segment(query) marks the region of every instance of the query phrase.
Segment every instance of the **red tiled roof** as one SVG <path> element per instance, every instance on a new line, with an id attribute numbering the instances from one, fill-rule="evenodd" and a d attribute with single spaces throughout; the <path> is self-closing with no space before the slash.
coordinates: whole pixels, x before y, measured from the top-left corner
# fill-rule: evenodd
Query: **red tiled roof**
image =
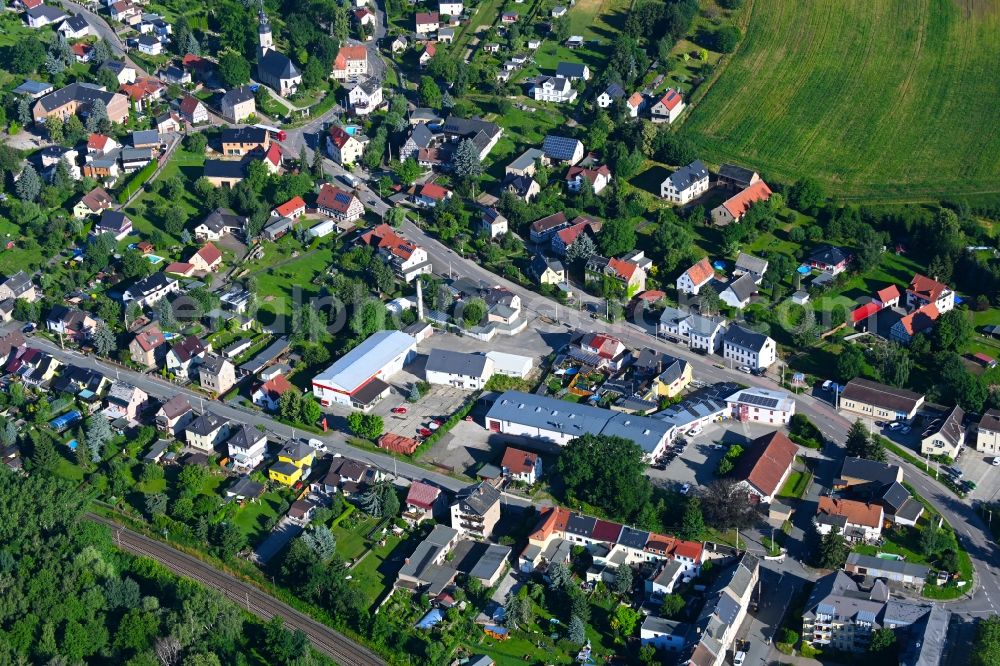
<path id="1" fill-rule="evenodd" d="M 551 507 L 544 510 L 535 528 L 535 531 L 529 536 L 529 540 L 541 541 L 545 541 L 555 532 L 565 532 L 571 513 L 568 509 L 561 507 Z"/>
<path id="2" fill-rule="evenodd" d="M 419 192 L 420 196 L 432 199 L 436 201 L 443 201 L 450 195 L 450 191 L 443 187 L 434 183 L 426 183 L 421 186 Z"/>
<path id="3" fill-rule="evenodd" d="M 218 248 L 211 243 L 207 243 L 195 254 L 198 256 L 210 266 L 221 260 L 222 255 Z"/>
<path id="4" fill-rule="evenodd" d="M 715 272 L 708 258 L 707 256 L 689 268 L 686 273 L 694 285 L 699 286 L 714 276 Z"/>
<path id="5" fill-rule="evenodd" d="M 415 21 L 416 25 L 439 23 L 439 12 L 431 12 L 427 13 L 419 12 L 415 16 Z"/>
<path id="6" fill-rule="evenodd" d="M 343 213 L 347 213 L 355 197 L 352 193 L 343 190 L 328 183 L 324 183 L 321 187 L 317 199 L 317 207 L 332 210 Z"/>
<path id="7" fill-rule="evenodd" d="M 746 481 L 765 496 L 772 496 L 778 490 L 778 486 L 787 469 L 792 465 L 798 448 L 784 433 L 775 432 L 755 439 L 740 459 L 734 474 L 735 478 Z"/>
<path id="8" fill-rule="evenodd" d="M 508 447 L 502 459 L 501 466 L 513 474 L 526 474 L 530 473 L 534 470 L 538 458 L 537 454 L 525 451 L 512 447 Z"/>
<path id="9" fill-rule="evenodd" d="M 84 57 L 94 49 L 90 44 L 80 42 L 72 45 L 71 50 L 74 55 L 78 57 Z"/>
<path id="10" fill-rule="evenodd" d="M 332 124 L 328 131 L 331 142 L 339 149 L 343 147 L 353 137 L 345 131 L 342 127 Z"/>
<path id="11" fill-rule="evenodd" d="M 367 60 L 367 47 L 360 45 L 355 46 L 342 46 L 335 59 L 334 66 L 334 70 L 342 70 L 346 69 L 348 61 Z"/>
<path id="12" fill-rule="evenodd" d="M 703 544 L 698 542 L 679 540 L 676 545 L 673 552 L 675 556 L 690 558 L 696 562 L 700 562 L 703 551 Z"/>
<path id="13" fill-rule="evenodd" d="M 299 195 L 290 200 L 276 207 L 275 210 L 280 216 L 287 217 L 297 210 L 305 208 L 305 202 Z"/>
<path id="14" fill-rule="evenodd" d="M 112 204 L 112 200 L 109 194 L 103 188 L 97 187 L 82 197 L 82 201 L 91 211 L 96 212 L 109 208 Z"/>
<path id="15" fill-rule="evenodd" d="M 622 279 L 629 282 L 638 268 L 638 266 L 630 262 L 620 260 L 615 258 L 608 259 L 608 266 Z"/>
<path id="16" fill-rule="evenodd" d="M 664 95 L 658 102 L 661 103 L 665 106 L 667 110 L 672 110 L 678 106 L 682 101 L 682 96 L 676 89 L 668 89 Z"/>
<path id="17" fill-rule="evenodd" d="M 273 399 L 278 398 L 293 387 L 284 375 L 277 375 L 260 386 L 260 390 L 267 394 Z"/>
<path id="18" fill-rule="evenodd" d="M 193 264 L 186 262 L 174 262 L 166 266 L 163 272 L 188 276 L 193 272 L 194 268 Z"/>
<path id="19" fill-rule="evenodd" d="M 406 261 L 417 247 L 413 242 L 395 233 L 389 224 L 381 223 L 363 235 L 358 239 L 363 244 L 386 250 Z"/>
<path id="20" fill-rule="evenodd" d="M 425 47 L 424 51 L 428 56 L 433 57 L 436 53 L 436 42 L 429 42 Z"/>
<path id="21" fill-rule="evenodd" d="M 591 534 L 591 538 L 597 540 L 616 544 L 622 529 L 622 525 L 604 520 L 597 520 Z"/>
<path id="22" fill-rule="evenodd" d="M 140 348 L 144 351 L 150 351 L 157 348 L 165 343 L 164 335 L 157 325 L 153 324 L 138 332 L 135 339 Z"/>
<path id="23" fill-rule="evenodd" d="M 420 507 L 426 510 L 432 509 L 434 504 L 437 500 L 441 493 L 440 489 L 434 486 L 419 481 L 415 481 L 411 483 L 406 499 L 406 504 Z"/>
<path id="24" fill-rule="evenodd" d="M 272 142 L 269 147 L 263 158 L 265 160 L 277 167 L 281 165 L 282 153 L 280 146 L 276 142 Z"/>
<path id="25" fill-rule="evenodd" d="M 179 108 L 181 112 L 192 116 L 201 102 L 195 96 L 187 95 L 182 101 Z"/>
<path id="26" fill-rule="evenodd" d="M 592 184 L 595 183 L 599 175 L 604 175 L 606 179 L 610 179 L 611 175 L 610 169 L 606 165 L 602 165 L 594 169 L 577 166 L 572 166 L 568 171 L 566 177 L 566 181 L 571 181 L 576 179 L 579 174 L 588 179 Z"/>
<path id="27" fill-rule="evenodd" d="M 928 301 L 936 301 L 944 292 L 948 291 L 947 285 L 920 274 L 915 274 L 911 281 L 907 291 Z"/>
<path id="28" fill-rule="evenodd" d="M 907 334 L 911 336 L 930 327 L 940 314 L 935 304 L 931 302 L 903 317 L 899 322 L 903 327 Z"/>
<path id="29" fill-rule="evenodd" d="M 39 6 L 43 4 L 43 0 L 22 0 L 22 4 L 25 9 L 32 9 Z"/>
<path id="30" fill-rule="evenodd" d="M 643 96 L 641 92 L 637 92 L 628 97 L 627 104 L 632 107 L 637 108 L 641 105 L 643 100 Z"/>
<path id="31" fill-rule="evenodd" d="M 874 528 L 880 526 L 883 513 L 880 505 L 845 499 L 838 499 L 828 496 L 819 497 L 818 512 L 822 514 L 846 517 L 848 524 L 865 526 Z"/>
<path id="32" fill-rule="evenodd" d="M 895 299 L 899 299 L 901 296 L 899 289 L 896 285 L 892 285 L 877 291 L 876 296 L 879 301 L 883 303 L 889 302 Z"/>
<path id="33" fill-rule="evenodd" d="M 155 78 L 143 78 L 137 79 L 134 84 L 125 84 L 121 85 L 120 90 L 136 101 L 140 101 L 155 94 L 163 89 L 163 85 Z"/>
<path id="34" fill-rule="evenodd" d="M 652 303 L 658 301 L 666 296 L 665 291 L 655 290 L 647 290 L 638 295 L 636 298 L 643 301 Z"/>
<path id="35" fill-rule="evenodd" d="M 94 133 L 89 136 L 87 145 L 88 149 L 99 150 L 104 150 L 110 140 L 108 136 L 101 134 Z"/>
<path id="36" fill-rule="evenodd" d="M 567 223 L 567 218 L 564 212 L 561 211 L 534 221 L 531 226 L 532 230 L 541 233 L 558 226 Z"/>
<path id="37" fill-rule="evenodd" d="M 182 66 L 185 68 L 191 68 L 198 69 L 204 66 L 206 60 L 200 56 L 189 53 L 184 55 L 182 61 Z"/>
<path id="38" fill-rule="evenodd" d="M 591 223 L 587 222 L 581 222 L 559 231 L 557 235 L 566 247 L 571 246 L 583 232 L 588 230 L 589 228 L 592 233 L 596 230 L 591 229 Z"/>
<path id="39" fill-rule="evenodd" d="M 750 205 L 759 201 L 767 201 L 770 197 L 772 192 L 767 184 L 763 180 L 759 180 L 727 200 L 722 204 L 736 220 L 740 219 L 750 206 Z"/>

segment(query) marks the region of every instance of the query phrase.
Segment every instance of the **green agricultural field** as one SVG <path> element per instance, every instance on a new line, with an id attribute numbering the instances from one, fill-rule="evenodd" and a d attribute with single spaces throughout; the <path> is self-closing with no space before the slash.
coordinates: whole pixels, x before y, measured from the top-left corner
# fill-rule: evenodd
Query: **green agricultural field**
<path id="1" fill-rule="evenodd" d="M 794 180 L 803 175 L 814 176 L 833 192 L 848 197 L 905 200 L 1000 191 L 1000 134 L 990 129 L 1000 126 L 1000 107 L 996 103 L 996 55 L 1000 46 L 1000 0 L 887 0 L 875 3 L 858 0 L 759 0 L 754 2 L 744 41 L 707 94 L 689 116 L 688 129 L 702 149 L 704 158 L 714 162 L 733 161 L 755 167 L 775 179 Z"/>

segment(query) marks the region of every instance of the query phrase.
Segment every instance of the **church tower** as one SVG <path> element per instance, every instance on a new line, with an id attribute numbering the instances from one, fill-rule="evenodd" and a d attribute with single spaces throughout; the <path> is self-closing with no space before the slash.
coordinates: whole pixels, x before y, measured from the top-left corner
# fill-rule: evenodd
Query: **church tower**
<path id="1" fill-rule="evenodd" d="M 259 13 L 259 26 L 258 31 L 260 48 L 262 52 L 265 52 L 274 49 L 273 40 L 271 27 L 262 7 Z"/>

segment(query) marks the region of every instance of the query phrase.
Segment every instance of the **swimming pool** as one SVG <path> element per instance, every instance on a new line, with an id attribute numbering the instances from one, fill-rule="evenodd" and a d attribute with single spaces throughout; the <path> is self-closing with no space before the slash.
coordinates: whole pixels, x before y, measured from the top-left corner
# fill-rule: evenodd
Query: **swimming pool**
<path id="1" fill-rule="evenodd" d="M 156 255 L 150 254 L 146 256 L 147 261 L 153 265 L 156 265 L 160 263 L 164 260 L 162 257 Z"/>
<path id="2" fill-rule="evenodd" d="M 356 125 L 348 125 L 344 127 L 344 130 L 348 135 L 353 136 L 361 132 L 362 128 Z"/>

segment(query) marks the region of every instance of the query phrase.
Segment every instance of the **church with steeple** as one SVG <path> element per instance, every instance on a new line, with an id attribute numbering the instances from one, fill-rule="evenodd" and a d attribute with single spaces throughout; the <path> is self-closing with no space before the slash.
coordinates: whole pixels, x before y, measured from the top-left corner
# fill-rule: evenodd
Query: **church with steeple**
<path id="1" fill-rule="evenodd" d="M 276 91 L 279 95 L 286 97 L 294 94 L 302 80 L 301 73 L 292 61 L 286 56 L 274 48 L 272 29 L 261 4 L 258 29 L 259 45 L 257 60 L 257 77 L 260 82 Z"/>

